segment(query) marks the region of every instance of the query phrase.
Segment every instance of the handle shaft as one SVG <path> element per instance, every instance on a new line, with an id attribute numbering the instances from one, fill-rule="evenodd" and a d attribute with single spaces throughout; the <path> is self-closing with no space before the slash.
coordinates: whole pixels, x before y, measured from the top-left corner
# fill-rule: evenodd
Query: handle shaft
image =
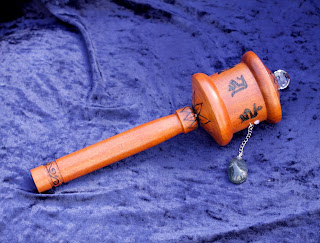
<path id="1" fill-rule="evenodd" d="M 55 186 L 61 185 L 63 182 L 67 182 L 130 156 L 145 150 L 161 143 L 183 132 L 186 133 L 197 128 L 197 121 L 191 108 L 186 107 L 176 111 L 176 113 L 144 124 L 87 147 L 58 159 L 55 162 L 51 162 L 44 166 L 40 166 L 31 170 L 32 176 L 39 192 L 48 190 Z"/>

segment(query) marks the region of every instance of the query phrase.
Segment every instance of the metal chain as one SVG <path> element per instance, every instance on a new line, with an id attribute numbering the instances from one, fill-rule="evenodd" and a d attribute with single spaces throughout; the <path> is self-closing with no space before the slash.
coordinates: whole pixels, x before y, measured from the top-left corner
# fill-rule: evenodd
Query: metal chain
<path id="1" fill-rule="evenodd" d="M 251 124 L 251 122 L 248 128 L 248 132 L 245 139 L 244 140 L 241 145 L 240 145 L 238 158 L 242 158 L 243 155 L 243 151 L 246 144 L 252 135 L 252 131 L 253 131 L 254 124 Z"/>

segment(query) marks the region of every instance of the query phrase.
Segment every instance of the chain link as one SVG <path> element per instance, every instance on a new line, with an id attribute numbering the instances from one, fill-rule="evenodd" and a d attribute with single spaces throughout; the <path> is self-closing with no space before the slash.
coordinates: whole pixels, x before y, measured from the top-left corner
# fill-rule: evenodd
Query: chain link
<path id="1" fill-rule="evenodd" d="M 248 128 L 248 132 L 245 139 L 244 140 L 241 145 L 240 145 L 238 158 L 242 158 L 243 155 L 243 151 L 246 144 L 252 135 L 252 131 L 253 131 L 254 124 L 251 124 L 251 122 Z"/>

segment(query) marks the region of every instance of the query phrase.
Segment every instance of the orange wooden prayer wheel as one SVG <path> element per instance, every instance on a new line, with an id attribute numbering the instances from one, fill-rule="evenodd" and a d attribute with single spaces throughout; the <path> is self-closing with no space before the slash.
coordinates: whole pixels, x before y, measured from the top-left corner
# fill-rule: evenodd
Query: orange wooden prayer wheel
<path id="1" fill-rule="evenodd" d="M 278 82 L 274 75 L 253 52 L 248 52 L 243 55 L 240 63 L 231 68 L 209 76 L 202 73 L 194 74 L 191 79 L 193 96 L 192 101 L 192 108 L 186 107 L 179 109 L 173 114 L 144 124 L 70 154 L 31 170 L 32 177 L 39 192 L 43 192 L 57 186 L 125 158 L 159 144 L 181 133 L 187 133 L 197 128 L 199 124 L 212 136 L 219 145 L 223 146 L 230 142 L 234 133 L 246 128 L 252 123 L 266 120 L 272 123 L 280 122 L 282 115 Z"/>

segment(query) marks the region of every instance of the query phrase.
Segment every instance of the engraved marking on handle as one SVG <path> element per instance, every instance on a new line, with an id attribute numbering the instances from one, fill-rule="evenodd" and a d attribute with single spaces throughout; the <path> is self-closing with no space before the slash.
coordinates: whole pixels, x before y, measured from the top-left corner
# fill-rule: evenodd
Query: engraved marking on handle
<path id="1" fill-rule="evenodd" d="M 199 103 L 196 104 L 195 97 L 195 93 L 194 91 L 192 105 L 193 112 L 195 115 L 195 117 L 198 121 L 200 123 L 203 125 L 205 125 L 211 122 L 210 120 L 201 114 L 202 109 L 203 105 L 203 102 Z"/>
<path id="2" fill-rule="evenodd" d="M 62 184 L 63 183 L 63 179 L 60 173 L 57 165 L 56 162 L 50 162 L 45 165 L 45 166 L 51 179 L 51 185 L 56 187 Z"/>
<path id="3" fill-rule="evenodd" d="M 196 127 L 198 126 L 196 116 L 196 114 L 194 114 L 193 110 L 188 107 L 184 107 L 180 112 L 181 113 L 186 113 L 186 114 L 183 119 L 183 121 L 188 121 L 190 125 L 189 124 L 188 129 L 190 129 L 194 127 L 194 126 Z"/>

